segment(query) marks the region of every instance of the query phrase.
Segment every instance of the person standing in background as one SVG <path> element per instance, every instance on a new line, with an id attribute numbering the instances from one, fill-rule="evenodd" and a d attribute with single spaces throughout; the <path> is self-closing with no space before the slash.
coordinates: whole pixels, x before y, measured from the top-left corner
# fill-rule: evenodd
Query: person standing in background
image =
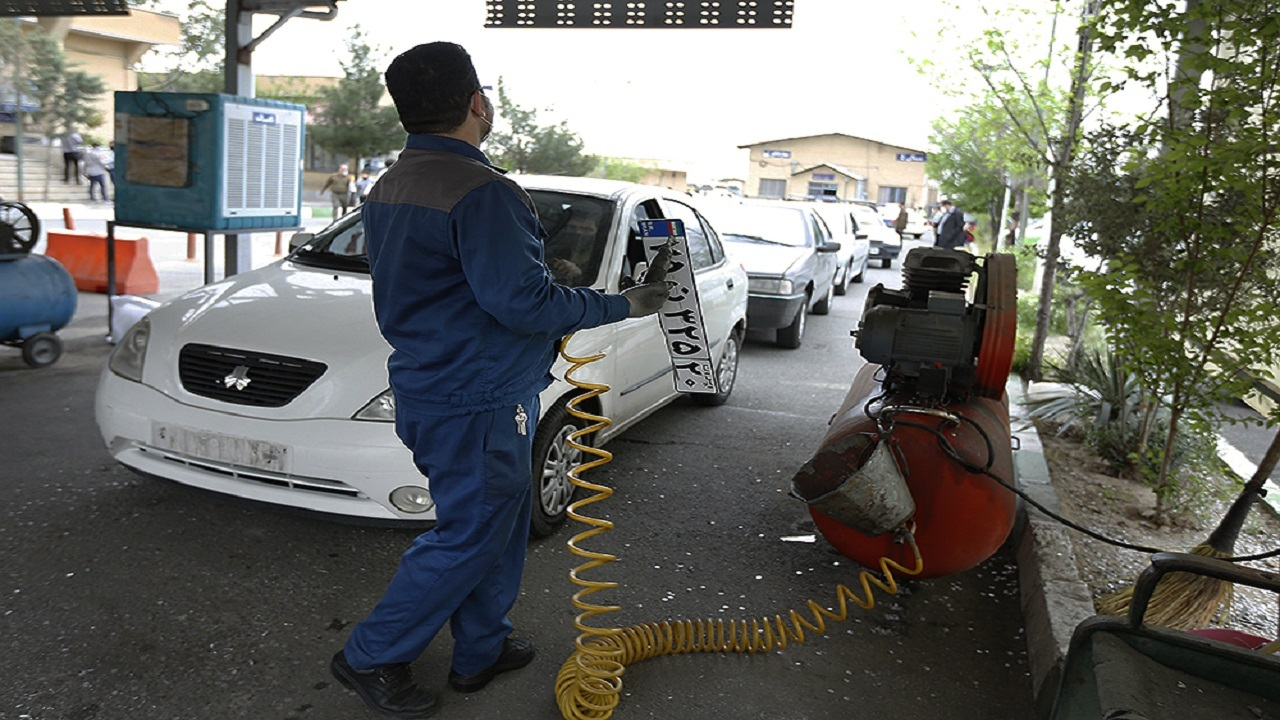
<path id="1" fill-rule="evenodd" d="M 84 156 L 83 172 L 89 183 L 89 195 L 91 201 L 96 201 L 95 188 L 101 188 L 102 202 L 109 202 L 110 198 L 107 188 L 107 182 L 108 170 L 100 146 L 95 142 Z"/>
<path id="2" fill-rule="evenodd" d="M 941 214 L 937 221 L 935 246 L 946 249 L 963 248 L 965 243 L 963 214 L 956 208 L 950 200 L 942 200 L 941 205 Z"/>
<path id="3" fill-rule="evenodd" d="M 329 193 L 333 210 L 333 216 L 335 220 L 345 214 L 351 206 L 355 188 L 355 177 L 349 171 L 349 166 L 344 163 L 339 166 L 338 170 L 327 178 L 320 191 L 322 196 L 327 192 Z"/>
<path id="4" fill-rule="evenodd" d="M 81 169 L 80 164 L 83 156 L 82 149 L 82 137 L 72 130 L 62 137 L 62 143 L 64 162 L 64 183 L 74 182 L 80 185 Z"/>

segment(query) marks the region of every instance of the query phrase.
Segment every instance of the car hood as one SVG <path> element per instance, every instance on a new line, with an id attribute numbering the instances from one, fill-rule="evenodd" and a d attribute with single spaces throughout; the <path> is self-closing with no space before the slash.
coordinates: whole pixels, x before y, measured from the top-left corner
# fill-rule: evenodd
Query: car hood
<path id="1" fill-rule="evenodd" d="M 749 274 L 784 275 L 795 265 L 814 252 L 812 248 L 804 248 L 747 242 L 725 241 L 725 247 L 735 261 L 740 262 Z"/>
<path id="2" fill-rule="evenodd" d="M 142 381 L 181 402 L 235 414 L 277 418 L 348 418 L 388 387 L 386 362 L 391 350 L 379 332 L 373 315 L 370 278 L 367 274 L 313 268 L 286 260 L 198 288 L 159 307 L 150 314 L 151 332 Z M 324 373 L 294 400 L 281 408 L 250 407 L 190 394 L 182 386 L 178 374 L 179 351 L 190 342 L 317 361 L 328 366 Z"/>

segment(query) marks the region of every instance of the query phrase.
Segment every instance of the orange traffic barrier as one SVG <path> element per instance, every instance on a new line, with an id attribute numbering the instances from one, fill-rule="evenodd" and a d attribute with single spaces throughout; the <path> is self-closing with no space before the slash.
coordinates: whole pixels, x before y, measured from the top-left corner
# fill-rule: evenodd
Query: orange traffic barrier
<path id="1" fill-rule="evenodd" d="M 59 261 L 73 277 L 78 291 L 105 293 L 107 289 L 107 243 L 105 234 L 71 230 L 49 230 L 46 235 L 47 244 L 45 254 Z M 123 238 L 116 236 L 116 278 L 114 294 L 144 295 L 159 292 L 159 278 L 149 254 L 148 238 Z"/>
<path id="2" fill-rule="evenodd" d="M 65 228 L 69 230 L 75 230 L 75 223 L 69 207 L 63 207 L 62 210 Z"/>

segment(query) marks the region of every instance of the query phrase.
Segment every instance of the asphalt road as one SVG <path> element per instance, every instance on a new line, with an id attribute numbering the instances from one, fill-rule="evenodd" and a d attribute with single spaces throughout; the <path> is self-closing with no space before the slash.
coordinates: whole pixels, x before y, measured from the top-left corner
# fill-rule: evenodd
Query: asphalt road
<path id="1" fill-rule="evenodd" d="M 373 717 L 327 674 L 327 661 L 379 597 L 412 531 L 351 526 L 238 503 L 168 482 L 135 475 L 109 459 L 96 432 L 92 407 L 97 376 L 106 359 L 105 324 L 99 317 L 78 320 L 63 331 L 67 354 L 51 369 L 29 370 L 14 349 L 0 348 L 0 475 L 7 500 L 0 507 L 0 719 L 61 720 L 185 719 L 326 720 Z M 803 608 L 809 598 L 832 607 L 837 583 L 856 583 L 856 568 L 822 541 L 785 541 L 815 533 L 804 507 L 786 496 L 789 477 L 811 453 L 861 363 L 849 335 L 872 283 L 898 284 L 897 267 L 868 272 L 868 282 L 836 300 L 832 315 L 812 318 L 803 348 L 782 351 L 763 338 L 748 338 L 734 395 L 724 408 L 704 408 L 680 401 L 652 416 L 609 445 L 615 460 L 589 477 L 618 491 L 598 507 L 617 529 L 589 546 L 618 555 L 619 561 L 591 576 L 622 583 L 607 598 L 625 608 L 608 619 L 617 626 L 674 618 L 753 618 Z M 853 607 L 848 621 L 774 655 L 705 655 L 656 658 L 628 668 L 618 718 L 706 719 L 947 718 L 962 720 L 1033 717 L 1015 567 L 1006 549 L 963 575 L 906 583 L 899 597 L 881 598 L 870 612 Z M 419 679 L 442 698 L 441 718 L 557 719 L 553 681 L 576 636 L 568 570 L 580 562 L 564 548 L 572 527 L 532 545 L 521 599 L 512 615 L 519 632 L 533 637 L 541 655 L 530 668 L 501 677 L 481 693 L 462 696 L 445 688 L 450 641 L 446 631 L 414 667 Z M 81 302 L 101 303 L 102 296 L 84 295 Z"/>

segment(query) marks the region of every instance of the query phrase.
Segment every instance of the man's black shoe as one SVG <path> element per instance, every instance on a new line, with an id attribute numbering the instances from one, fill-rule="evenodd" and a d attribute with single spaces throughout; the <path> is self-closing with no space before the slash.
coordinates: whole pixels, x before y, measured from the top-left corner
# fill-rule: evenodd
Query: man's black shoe
<path id="1" fill-rule="evenodd" d="M 504 647 L 497 661 L 488 668 L 474 674 L 464 675 L 451 670 L 448 679 L 449 686 L 457 692 L 474 692 L 483 688 L 498 674 L 524 667 L 534 659 L 537 652 L 529 639 L 508 637 L 504 642 Z"/>
<path id="2" fill-rule="evenodd" d="M 339 651 L 332 659 L 330 667 L 332 675 L 345 686 L 357 693 L 371 710 L 390 717 L 414 720 L 430 717 L 436 710 L 436 701 L 433 696 L 415 685 L 408 663 L 378 667 L 367 671 L 358 671 L 348 664 L 343 652 Z"/>

